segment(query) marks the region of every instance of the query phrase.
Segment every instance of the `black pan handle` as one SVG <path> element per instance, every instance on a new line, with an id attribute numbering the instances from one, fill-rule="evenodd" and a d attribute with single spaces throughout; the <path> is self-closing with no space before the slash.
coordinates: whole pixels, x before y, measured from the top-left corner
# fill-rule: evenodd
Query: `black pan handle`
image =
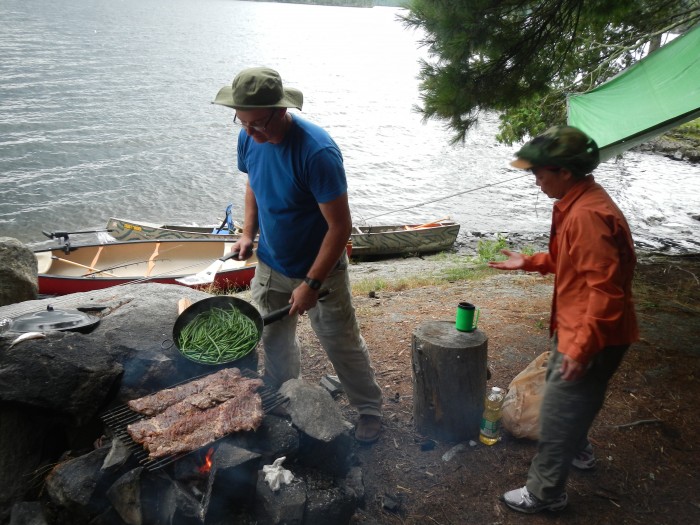
<path id="1" fill-rule="evenodd" d="M 262 318 L 263 322 L 263 326 L 274 322 L 280 320 L 288 315 L 292 305 L 290 304 L 282 308 L 272 312 Z M 320 299 L 326 296 L 330 293 L 330 289 L 324 289 L 319 292 L 318 298 Z"/>
<path id="2" fill-rule="evenodd" d="M 233 251 L 235 252 L 231 252 L 217 259 L 220 260 L 218 261 L 224 262 L 232 258 L 237 257 L 240 253 L 240 251 Z"/>

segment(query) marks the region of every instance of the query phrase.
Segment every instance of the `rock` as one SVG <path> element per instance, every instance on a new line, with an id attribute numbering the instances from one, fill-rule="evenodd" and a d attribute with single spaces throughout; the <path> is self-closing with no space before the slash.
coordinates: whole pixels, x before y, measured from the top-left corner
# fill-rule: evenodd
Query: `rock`
<path id="1" fill-rule="evenodd" d="M 363 473 L 361 467 L 355 466 L 350 468 L 344 484 L 348 489 L 353 491 L 358 502 L 364 504 L 365 490 L 363 478 Z"/>
<path id="2" fill-rule="evenodd" d="M 308 466 L 316 468 L 325 473 L 338 476 L 345 476 L 350 466 L 351 451 L 353 440 L 349 432 L 351 425 L 343 418 L 339 408 L 330 395 L 323 387 L 306 383 L 300 379 L 292 379 L 283 384 L 278 392 L 290 398 L 288 409 L 293 425 L 300 430 L 299 460 Z"/>
<path id="3" fill-rule="evenodd" d="M 36 258 L 31 250 L 16 239 L 9 237 L 0 237 L 0 307 L 29 300 L 36 299 L 38 294 L 38 275 Z"/>
<path id="4" fill-rule="evenodd" d="M 143 512 L 141 506 L 141 478 L 144 468 L 138 467 L 129 471 L 118 479 L 112 485 L 107 491 L 107 497 L 115 510 L 124 522 L 131 525 L 136 525 L 143 522 Z"/>
<path id="5" fill-rule="evenodd" d="M 294 424 L 303 432 L 314 439 L 328 443 L 334 440 L 347 430 L 344 420 L 330 394 L 322 387 L 309 384 L 300 379 L 293 379 L 284 383 L 279 390 L 281 394 L 290 398 L 288 410 Z M 323 413 L 325 417 L 318 417 L 318 413 Z"/>
<path id="6" fill-rule="evenodd" d="M 344 391 L 344 390 L 337 376 L 327 374 L 320 380 L 320 385 L 330 393 L 334 398 L 338 395 Z"/>
<path id="7" fill-rule="evenodd" d="M 241 433 L 232 435 L 225 438 L 230 442 L 258 453 L 262 456 L 265 463 L 271 463 L 279 454 L 289 457 L 297 457 L 299 450 L 299 433 L 291 424 L 288 419 L 270 414 L 266 414 L 260 427 L 253 433 Z"/>
<path id="8" fill-rule="evenodd" d="M 337 525 L 350 523 L 350 520 L 354 513 L 357 505 L 354 491 L 342 486 L 307 491 L 307 499 L 306 510 L 304 518 L 304 523 L 310 525 Z"/>
<path id="9" fill-rule="evenodd" d="M 106 447 L 79 457 L 59 463 L 46 478 L 46 487 L 47 493 L 53 501 L 59 504 L 73 515 L 88 518 L 86 512 L 97 514 L 107 510 L 109 503 L 104 493 L 104 489 L 114 483 L 117 477 L 99 469 L 109 451 Z"/>
<path id="10" fill-rule="evenodd" d="M 42 449 L 46 440 L 45 436 L 53 434 L 55 440 L 59 440 L 58 436 L 52 432 L 53 422 L 43 413 L 28 413 L 27 409 L 16 405 L 1 403 L 0 408 L 0 523 L 5 523 L 5 511 L 9 509 L 11 504 L 31 495 L 31 485 L 23 480 L 31 481 L 36 467 L 42 462 Z M 29 509 L 18 509 L 18 516 L 26 516 Z"/>
<path id="11" fill-rule="evenodd" d="M 304 512 L 307 499 L 305 481 L 296 478 L 290 485 L 283 485 L 278 492 L 272 491 L 265 481 L 264 473 L 260 471 L 257 482 L 256 516 L 260 523 L 272 525 L 299 525 L 303 524 Z"/>
<path id="12" fill-rule="evenodd" d="M 686 161 L 692 163 L 696 163 L 700 162 L 700 142 L 688 135 L 681 133 L 674 130 L 658 137 L 636 146 L 633 150 L 648 152 L 663 155 L 668 158 L 680 161 Z"/>
<path id="13" fill-rule="evenodd" d="M 39 502 L 21 502 L 13 505 L 10 523 L 10 525 L 49 525 L 42 504 Z"/>
<path id="14" fill-rule="evenodd" d="M 46 338 L 26 341 L 0 354 L 0 399 L 5 403 L 13 402 L 28 407 L 48 410 L 72 417 L 76 425 L 81 425 L 94 416 L 123 369 L 113 356 L 104 351 L 105 347 L 101 345 L 91 345 L 85 335 L 72 332 L 50 332 Z"/>

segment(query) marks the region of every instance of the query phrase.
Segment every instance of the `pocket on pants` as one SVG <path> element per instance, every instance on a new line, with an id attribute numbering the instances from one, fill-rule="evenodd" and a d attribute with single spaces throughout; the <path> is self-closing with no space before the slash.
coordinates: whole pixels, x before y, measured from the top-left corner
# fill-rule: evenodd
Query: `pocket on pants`
<path id="1" fill-rule="evenodd" d="M 253 300 L 259 305 L 264 305 L 267 303 L 265 299 L 269 290 L 271 281 L 272 272 L 271 268 L 263 263 L 258 262 L 253 279 L 251 283 L 251 295 Z"/>
<path id="2" fill-rule="evenodd" d="M 349 260 L 346 252 L 345 251 L 336 264 L 333 268 L 328 277 L 329 278 L 336 274 L 341 273 L 346 271 L 349 265 Z"/>

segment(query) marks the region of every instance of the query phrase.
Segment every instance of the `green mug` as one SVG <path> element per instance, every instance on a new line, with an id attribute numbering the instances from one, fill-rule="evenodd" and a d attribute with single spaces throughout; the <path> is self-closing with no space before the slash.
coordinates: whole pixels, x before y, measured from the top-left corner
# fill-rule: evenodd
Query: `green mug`
<path id="1" fill-rule="evenodd" d="M 474 331 L 477 327 L 480 309 L 476 308 L 473 304 L 466 302 L 460 302 L 458 305 L 455 325 L 457 330 L 464 332 L 469 332 Z"/>

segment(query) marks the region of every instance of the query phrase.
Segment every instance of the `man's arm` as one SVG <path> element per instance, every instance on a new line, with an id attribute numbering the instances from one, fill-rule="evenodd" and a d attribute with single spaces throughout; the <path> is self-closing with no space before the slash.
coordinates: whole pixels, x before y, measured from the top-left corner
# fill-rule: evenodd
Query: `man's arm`
<path id="1" fill-rule="evenodd" d="M 244 260 L 250 258 L 253 253 L 254 240 L 258 232 L 259 227 L 258 220 L 258 212 L 257 201 L 249 183 L 246 183 L 246 190 L 244 204 L 244 219 L 243 232 L 240 239 L 232 246 L 232 251 L 240 251 L 239 260 Z"/>
<path id="2" fill-rule="evenodd" d="M 347 246 L 352 227 L 352 221 L 348 201 L 347 192 L 333 200 L 326 203 L 319 204 L 320 209 L 328 225 L 327 231 L 315 260 L 308 272 L 306 277 L 323 282 L 333 269 Z M 291 300 L 292 306 L 290 313 L 304 313 L 314 306 L 318 298 L 318 291 L 310 288 L 306 283 L 302 283 L 292 294 Z"/>

